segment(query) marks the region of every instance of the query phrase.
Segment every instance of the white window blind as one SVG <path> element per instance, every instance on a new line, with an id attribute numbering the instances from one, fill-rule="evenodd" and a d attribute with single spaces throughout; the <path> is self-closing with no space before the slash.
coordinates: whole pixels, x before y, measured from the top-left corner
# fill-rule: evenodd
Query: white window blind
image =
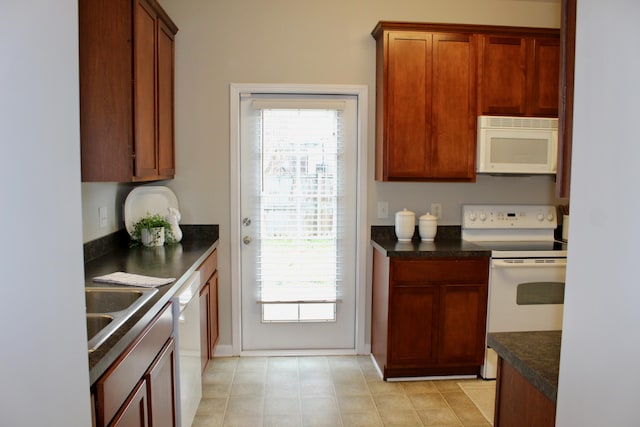
<path id="1" fill-rule="evenodd" d="M 343 125 L 344 103 L 336 100 L 268 99 L 253 100 L 256 158 L 254 164 L 259 164 L 252 179 L 258 189 L 254 208 L 256 223 L 256 301 L 263 305 L 263 321 L 335 320 L 335 303 L 340 302 L 343 279 L 343 253 L 355 249 L 345 247 L 344 233 L 355 231 L 345 229 L 343 202 L 345 195 L 343 179 L 345 175 Z"/>

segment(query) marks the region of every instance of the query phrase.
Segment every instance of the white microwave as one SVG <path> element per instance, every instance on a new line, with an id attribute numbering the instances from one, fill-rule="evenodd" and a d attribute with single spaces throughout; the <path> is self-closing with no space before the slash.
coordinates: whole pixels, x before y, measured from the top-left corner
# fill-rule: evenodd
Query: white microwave
<path id="1" fill-rule="evenodd" d="M 477 173 L 496 174 L 556 174 L 557 157 L 558 119 L 554 118 L 490 116 L 479 116 L 477 134 Z"/>

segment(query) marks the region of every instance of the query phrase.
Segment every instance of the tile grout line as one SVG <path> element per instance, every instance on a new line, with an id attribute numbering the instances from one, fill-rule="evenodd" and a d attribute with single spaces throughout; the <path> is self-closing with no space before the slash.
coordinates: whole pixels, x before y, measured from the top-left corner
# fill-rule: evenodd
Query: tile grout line
<path id="1" fill-rule="evenodd" d="M 220 425 L 224 426 L 226 418 L 228 413 L 228 409 L 230 402 L 233 386 L 233 385 L 235 381 L 237 370 L 238 370 L 239 360 L 235 363 L 234 367 L 233 372 L 226 397 L 225 406 L 223 413 L 222 420 L 222 424 Z"/>
<path id="2" fill-rule="evenodd" d="M 300 369 L 300 362 L 299 357 L 296 357 L 296 362 L 298 378 L 298 404 L 299 414 L 300 426 L 304 427 L 304 418 L 302 400 L 302 393 Z"/>
<path id="3" fill-rule="evenodd" d="M 451 406 L 449 402 L 443 394 L 441 390 L 438 389 L 438 391 L 448 407 L 454 415 L 458 421 L 460 426 L 464 426 L 464 424 L 453 407 Z M 456 383 L 456 385 L 461 393 L 462 391 L 458 385 Z"/>

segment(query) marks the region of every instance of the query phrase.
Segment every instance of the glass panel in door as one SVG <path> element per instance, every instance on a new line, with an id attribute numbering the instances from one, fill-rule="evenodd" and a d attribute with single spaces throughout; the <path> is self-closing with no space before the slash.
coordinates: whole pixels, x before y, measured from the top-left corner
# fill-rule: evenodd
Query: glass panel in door
<path id="1" fill-rule="evenodd" d="M 263 96 L 252 95 L 241 98 L 241 159 L 242 265 L 242 350 L 351 349 L 355 347 L 355 297 L 357 137 L 356 97 L 311 95 Z"/>

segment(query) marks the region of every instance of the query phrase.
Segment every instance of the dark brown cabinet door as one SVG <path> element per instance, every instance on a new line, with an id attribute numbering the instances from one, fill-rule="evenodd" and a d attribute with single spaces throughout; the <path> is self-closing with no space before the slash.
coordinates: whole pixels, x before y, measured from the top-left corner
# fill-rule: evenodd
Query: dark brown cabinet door
<path id="1" fill-rule="evenodd" d="M 133 53 L 132 35 L 133 19 L 131 3 L 124 1 L 115 2 L 111 1 L 79 0 L 78 5 L 79 34 L 80 127 L 81 149 L 81 165 L 82 181 L 129 181 L 133 175 L 133 93 L 132 89 L 133 73 L 132 59 Z"/>
<path id="2" fill-rule="evenodd" d="M 388 117 L 386 123 L 386 177 L 391 178 L 423 178 L 428 176 L 430 171 L 430 132 L 432 69 L 431 49 L 432 35 L 427 33 L 413 32 L 390 32 L 388 36 L 388 59 L 386 83 Z"/>
<path id="3" fill-rule="evenodd" d="M 201 275 L 200 304 L 201 363 L 201 368 L 203 373 L 207 366 L 209 359 L 213 358 L 219 335 L 218 318 L 218 283 L 217 260 L 217 248 L 208 257 L 198 268 Z"/>
<path id="4" fill-rule="evenodd" d="M 389 338 L 389 367 L 412 367 L 433 364 L 436 360 L 437 352 L 436 344 L 438 301 L 438 290 L 437 286 L 421 285 L 406 285 L 393 285 L 389 310 L 389 330 L 392 331 Z"/>
<path id="5" fill-rule="evenodd" d="M 135 153 L 135 177 L 157 176 L 156 113 L 156 36 L 156 13 L 145 0 L 137 0 L 135 4 L 134 17 L 134 75 Z"/>
<path id="6" fill-rule="evenodd" d="M 437 179 L 475 180 L 476 112 L 476 39 L 472 34 L 433 34 L 433 75 L 431 121 L 431 142 L 430 147 L 431 169 L 429 175 Z"/>
<path id="7" fill-rule="evenodd" d="M 152 427 L 174 427 L 177 425 L 176 396 L 176 361 L 175 340 L 170 338 L 147 372 L 145 377 L 149 399 L 149 425 Z"/>
<path id="8" fill-rule="evenodd" d="M 147 393 L 146 384 L 145 380 L 141 380 L 123 406 L 109 425 L 111 427 L 148 427 L 149 425 L 148 421 L 147 402 L 148 398 Z"/>
<path id="9" fill-rule="evenodd" d="M 487 290 L 486 284 L 475 284 L 461 285 L 450 284 L 440 286 L 440 324 L 438 354 L 438 361 L 442 364 L 472 364 L 479 365 L 483 364 L 485 344 L 484 339 L 486 330 Z"/>
<path id="10" fill-rule="evenodd" d="M 476 60 L 476 40 L 474 34 L 440 33 L 421 31 L 385 31 L 376 35 L 378 46 L 377 72 L 376 179 L 394 181 L 471 181 L 475 180 Z"/>
<path id="11" fill-rule="evenodd" d="M 209 357 L 212 358 L 218 341 L 219 335 L 218 306 L 218 272 L 216 271 L 211 277 L 209 281 L 210 289 L 209 319 Z"/>
<path id="12" fill-rule="evenodd" d="M 526 114 L 534 116 L 547 116 L 558 117 L 558 102 L 559 80 L 558 76 L 560 59 L 560 43 L 558 38 L 535 38 L 530 41 L 531 45 L 530 65 L 528 68 L 528 108 Z"/>
<path id="13" fill-rule="evenodd" d="M 560 57 L 559 38 L 555 36 L 491 35 L 482 35 L 481 40 L 481 51 L 479 65 L 481 82 L 479 88 L 479 113 L 485 115 L 543 116 L 555 118 L 558 114 L 558 74 Z"/>
<path id="14" fill-rule="evenodd" d="M 218 272 L 215 271 L 200 291 L 200 323 L 201 345 L 201 367 L 203 374 L 208 364 L 209 360 L 213 357 L 219 334 L 218 319 Z"/>
<path id="15" fill-rule="evenodd" d="M 482 81 L 480 89 L 480 110 L 482 114 L 491 115 L 526 115 L 526 103 L 525 96 L 527 88 L 526 72 L 527 62 L 527 51 L 526 40 L 520 37 L 484 35 L 482 39 L 481 52 L 481 71 Z"/>
<path id="16" fill-rule="evenodd" d="M 200 308 L 200 338 L 201 360 L 201 371 L 204 372 L 208 364 L 209 358 L 211 357 L 210 350 L 210 344 L 209 340 L 210 334 L 210 324 L 209 320 L 210 312 L 210 285 L 208 281 L 201 289 L 199 294 Z"/>
<path id="17" fill-rule="evenodd" d="M 158 126 L 158 174 L 162 176 L 173 176 L 175 172 L 174 135 L 174 35 L 170 28 L 162 21 L 158 22 L 157 38 L 158 47 L 157 51 L 158 59 L 158 91 L 157 96 Z"/>

